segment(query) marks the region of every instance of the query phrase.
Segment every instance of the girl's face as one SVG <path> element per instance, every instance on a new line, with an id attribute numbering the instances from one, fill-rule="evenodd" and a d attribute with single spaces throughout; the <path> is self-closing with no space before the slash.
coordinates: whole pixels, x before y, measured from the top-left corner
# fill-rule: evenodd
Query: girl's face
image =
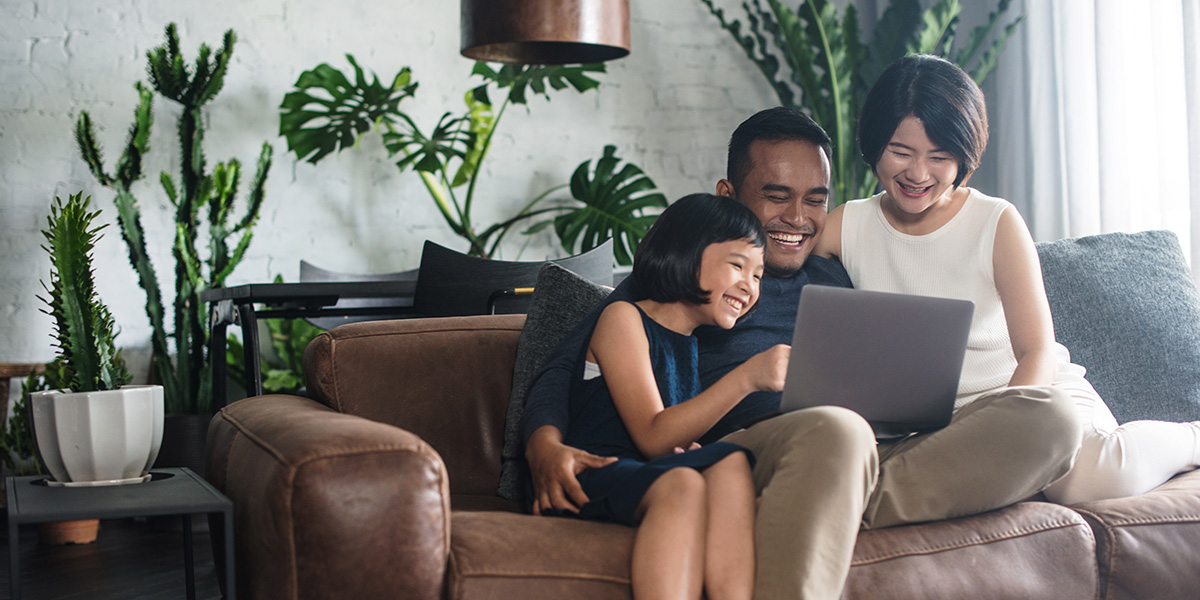
<path id="1" fill-rule="evenodd" d="M 918 215 L 943 200 L 949 199 L 958 171 L 958 161 L 952 154 L 937 147 L 929 138 L 921 120 L 910 115 L 900 122 L 875 167 L 876 175 L 893 206 L 901 212 Z"/>
<path id="2" fill-rule="evenodd" d="M 703 252 L 699 276 L 699 286 L 710 294 L 708 303 L 696 306 L 702 315 L 700 321 L 705 324 L 717 325 L 725 329 L 732 328 L 738 318 L 747 312 L 758 299 L 760 283 L 764 266 L 764 248 L 757 247 L 747 240 L 732 240 L 709 245 Z"/>

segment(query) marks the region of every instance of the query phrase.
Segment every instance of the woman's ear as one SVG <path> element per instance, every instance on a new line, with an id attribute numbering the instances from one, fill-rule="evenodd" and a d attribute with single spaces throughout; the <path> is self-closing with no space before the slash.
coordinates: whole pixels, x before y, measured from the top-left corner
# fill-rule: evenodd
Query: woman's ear
<path id="1" fill-rule="evenodd" d="M 717 182 L 715 195 L 722 196 L 736 199 L 736 193 L 732 184 L 728 179 L 722 179 Z"/>

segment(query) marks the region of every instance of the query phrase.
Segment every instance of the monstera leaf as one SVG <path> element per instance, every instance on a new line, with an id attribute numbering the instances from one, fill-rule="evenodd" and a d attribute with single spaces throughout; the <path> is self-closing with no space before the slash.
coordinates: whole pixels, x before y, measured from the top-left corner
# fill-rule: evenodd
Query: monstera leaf
<path id="1" fill-rule="evenodd" d="M 433 173 L 443 171 L 447 163 L 454 158 L 465 160 L 468 153 L 475 147 L 475 136 L 473 132 L 463 130 L 469 119 L 462 117 L 453 117 L 447 112 L 439 120 L 430 136 L 425 136 L 411 119 L 402 114 L 407 126 L 407 131 L 399 130 L 390 126 L 387 132 L 383 134 L 383 142 L 391 157 L 400 154 L 405 156 L 395 164 L 401 171 L 411 165 L 418 171 Z"/>
<path id="2" fill-rule="evenodd" d="M 652 180 L 637 166 L 627 162 L 622 166 L 613 145 L 604 147 L 603 155 L 592 170 L 590 160 L 581 164 L 572 175 L 569 187 L 572 197 L 581 205 L 552 219 L 535 225 L 526 233 L 531 233 L 552 224 L 562 243 L 564 250 L 571 254 L 590 250 L 612 237 L 615 257 L 620 265 L 631 265 L 633 252 L 646 232 L 657 217 L 657 213 L 648 213 L 647 209 L 667 207 L 667 201 L 664 195 L 658 192 Z"/>
<path id="3" fill-rule="evenodd" d="M 473 90 L 475 99 L 486 104 L 491 104 L 487 92 L 488 85 L 494 83 L 499 89 L 509 89 L 507 101 L 518 104 L 525 104 L 527 100 L 526 93 L 528 89 L 537 94 L 549 97 L 548 87 L 558 91 L 570 86 L 580 93 L 597 87 L 600 83 L 587 75 L 591 72 L 600 73 L 606 72 L 605 66 L 601 63 L 573 66 L 551 65 L 504 65 L 497 71 L 485 63 L 477 62 L 471 74 L 483 77 L 487 81 Z"/>
<path id="4" fill-rule="evenodd" d="M 355 78 L 353 83 L 341 72 L 325 63 L 301 74 L 295 84 L 295 90 L 286 94 L 280 108 L 280 132 L 287 140 L 289 149 L 300 159 L 315 164 L 328 154 L 354 145 L 358 137 L 378 122 L 395 124 L 400 102 L 414 94 L 418 84 L 412 82 L 411 70 L 405 67 L 396 76 L 390 86 L 384 86 L 373 72 L 369 81 L 351 54 L 345 56 L 355 70 Z"/>

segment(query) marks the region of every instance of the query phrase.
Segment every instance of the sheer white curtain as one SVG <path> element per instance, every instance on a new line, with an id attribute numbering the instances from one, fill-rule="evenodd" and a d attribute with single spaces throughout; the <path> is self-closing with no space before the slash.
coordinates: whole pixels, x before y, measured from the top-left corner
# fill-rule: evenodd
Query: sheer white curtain
<path id="1" fill-rule="evenodd" d="M 1012 40 L 988 88 L 993 136 L 989 154 L 997 193 L 1018 206 L 1039 241 L 1118 231 L 1132 232 L 1166 228 L 1176 233 L 1190 258 L 1194 276 L 1200 272 L 1200 42 L 1200 0 L 1017 0 L 1011 12 L 1024 11 L 1026 20 Z"/>

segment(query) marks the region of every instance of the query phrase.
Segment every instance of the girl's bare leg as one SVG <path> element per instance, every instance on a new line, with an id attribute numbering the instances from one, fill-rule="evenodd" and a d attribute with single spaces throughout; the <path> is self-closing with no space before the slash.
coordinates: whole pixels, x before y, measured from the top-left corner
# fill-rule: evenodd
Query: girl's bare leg
<path id="1" fill-rule="evenodd" d="M 705 547 L 704 587 L 708 600 L 749 600 L 753 598 L 756 568 L 754 539 L 756 498 L 749 463 L 744 452 L 735 452 L 704 471 L 708 501 L 708 520 Z"/>
<path id="2" fill-rule="evenodd" d="M 632 560 L 632 586 L 634 600 L 699 600 L 703 591 L 705 531 L 707 521 L 705 479 L 698 471 L 688 468 L 675 468 L 660 476 L 651 486 L 639 505 L 636 517 L 641 520 L 635 539 Z"/>

